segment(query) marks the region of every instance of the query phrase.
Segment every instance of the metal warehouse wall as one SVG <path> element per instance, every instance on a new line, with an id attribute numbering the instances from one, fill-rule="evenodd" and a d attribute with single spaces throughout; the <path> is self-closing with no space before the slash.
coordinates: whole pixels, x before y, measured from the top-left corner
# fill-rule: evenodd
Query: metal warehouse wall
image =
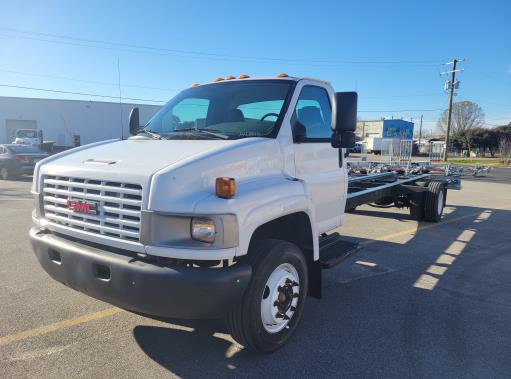
<path id="1" fill-rule="evenodd" d="M 356 135 L 360 138 L 364 139 L 368 137 L 381 137 L 383 129 L 383 120 L 372 120 L 370 121 L 357 121 Z"/>
<path id="2" fill-rule="evenodd" d="M 80 135 L 81 145 L 112 138 L 117 138 L 121 136 L 121 115 L 119 103 L 49 99 L 6 97 L 0 97 L 0 143 L 9 143 L 13 141 L 12 134 L 14 133 L 13 129 L 30 128 L 36 128 L 43 131 L 44 140 L 54 140 L 57 146 L 71 146 L 73 142 L 73 135 Z M 158 106 L 122 103 L 122 121 L 124 132 L 124 136 L 128 136 L 128 119 L 130 110 L 135 106 L 140 108 L 140 124 L 144 124 L 162 107 Z"/>

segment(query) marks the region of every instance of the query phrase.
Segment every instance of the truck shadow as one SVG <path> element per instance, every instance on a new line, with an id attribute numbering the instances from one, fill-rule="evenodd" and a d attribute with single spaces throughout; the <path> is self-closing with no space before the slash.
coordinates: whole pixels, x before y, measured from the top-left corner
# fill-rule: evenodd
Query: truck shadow
<path id="1" fill-rule="evenodd" d="M 421 225 L 413 237 L 403 242 L 359 240 L 366 244 L 359 255 L 335 268 L 324 272 L 324 289 L 322 301 L 308 298 L 304 316 L 296 334 L 284 348 L 272 354 L 260 355 L 243 350 L 228 337 L 221 321 L 173 321 L 168 327 L 152 326 L 136 326 L 133 331 L 134 339 L 147 356 L 177 376 L 206 376 L 347 377 L 420 377 L 507 376 L 511 366 L 511 337 L 508 332 L 511 327 L 511 236 L 509 230 L 511 211 L 472 207 L 456 207 L 438 226 Z"/>

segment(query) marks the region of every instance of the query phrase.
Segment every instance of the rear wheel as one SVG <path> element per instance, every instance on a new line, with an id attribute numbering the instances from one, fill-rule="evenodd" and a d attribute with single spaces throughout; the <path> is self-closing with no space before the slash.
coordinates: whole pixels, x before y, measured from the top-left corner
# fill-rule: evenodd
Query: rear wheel
<path id="1" fill-rule="evenodd" d="M 443 184 L 440 182 L 430 182 L 425 193 L 424 204 L 424 218 L 426 221 L 437 222 L 441 219 L 443 212 L 444 204 L 445 206 L 444 197 L 445 197 Z"/>
<path id="2" fill-rule="evenodd" d="M 243 298 L 225 317 L 227 329 L 235 340 L 247 348 L 260 352 L 270 352 L 276 350 L 285 344 L 294 332 L 302 316 L 308 285 L 307 263 L 300 249 L 294 244 L 279 240 L 264 240 L 257 244 L 250 252 L 248 258 L 253 270 L 252 278 Z"/>

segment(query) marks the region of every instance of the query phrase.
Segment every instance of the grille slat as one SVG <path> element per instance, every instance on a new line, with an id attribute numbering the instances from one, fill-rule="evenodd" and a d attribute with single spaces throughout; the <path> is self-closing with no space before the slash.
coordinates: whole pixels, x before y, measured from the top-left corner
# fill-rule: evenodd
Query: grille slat
<path id="1" fill-rule="evenodd" d="M 52 223 L 71 227 L 75 229 L 126 240 L 134 241 L 139 239 L 140 227 L 140 218 L 142 199 L 142 187 L 137 184 L 58 176 L 44 176 L 43 181 L 43 209 L 45 217 Z M 97 203 L 98 214 L 95 215 L 77 212 L 66 208 L 68 200 L 74 201 L 76 200 Z"/>
<path id="2" fill-rule="evenodd" d="M 72 187 L 77 188 L 81 188 L 89 190 L 108 191 L 118 193 L 122 193 L 141 196 L 141 189 L 131 188 L 130 186 L 126 187 L 121 184 L 121 182 L 119 187 L 97 184 L 93 184 L 98 181 L 93 181 L 89 182 L 87 181 L 83 182 L 71 182 L 62 180 L 52 179 L 46 179 L 45 183 L 49 185 L 58 186 L 63 186 L 67 187 L 72 183 Z"/>
<path id="3" fill-rule="evenodd" d="M 125 198 L 109 196 L 101 194 L 100 195 L 91 193 L 79 192 L 66 189 L 44 188 L 45 194 L 64 195 L 68 195 L 69 198 L 78 199 L 84 198 L 90 200 L 95 201 L 99 201 L 117 203 L 128 205 L 140 206 L 141 199 L 137 200 Z"/>

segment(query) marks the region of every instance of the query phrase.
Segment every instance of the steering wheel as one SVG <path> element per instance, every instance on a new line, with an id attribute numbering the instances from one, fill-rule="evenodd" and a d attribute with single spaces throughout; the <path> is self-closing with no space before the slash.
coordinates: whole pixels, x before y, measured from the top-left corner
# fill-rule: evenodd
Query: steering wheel
<path id="1" fill-rule="evenodd" d="M 270 116 L 274 116 L 278 118 L 279 116 L 279 114 L 275 113 L 271 113 L 273 112 L 269 113 L 268 113 L 262 116 L 260 120 L 261 121 L 262 121 L 266 118 Z"/>

